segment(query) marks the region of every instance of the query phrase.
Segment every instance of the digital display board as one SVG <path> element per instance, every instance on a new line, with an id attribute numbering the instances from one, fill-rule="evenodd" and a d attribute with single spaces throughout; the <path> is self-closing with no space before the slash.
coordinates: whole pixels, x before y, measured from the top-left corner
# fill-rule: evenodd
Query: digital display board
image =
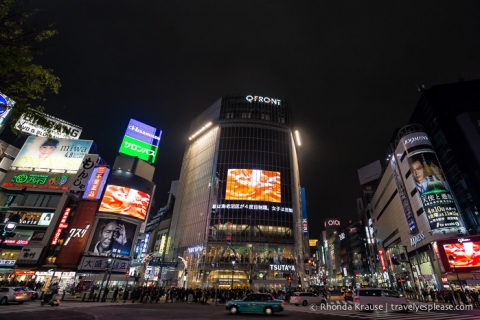
<path id="1" fill-rule="evenodd" d="M 108 177 L 110 171 L 110 167 L 102 165 L 94 168 L 86 186 L 84 194 L 82 198 L 88 200 L 98 200 L 102 193 Z"/>
<path id="2" fill-rule="evenodd" d="M 226 189 L 226 200 L 243 200 L 258 201 L 281 202 L 281 195 L 280 172 L 252 169 L 228 169 Z"/>
<path id="3" fill-rule="evenodd" d="M 450 268 L 456 267 L 454 268 L 480 267 L 480 240 L 472 242 L 470 241 L 463 242 L 459 242 L 447 244 L 442 244 L 447 258 L 447 261 L 450 256 L 454 256 L 454 262 L 449 261 Z"/>
<path id="4" fill-rule="evenodd" d="M 114 185 L 107 185 L 105 192 L 100 204 L 99 211 L 124 215 L 138 219 L 145 220 L 150 200 L 150 195 L 144 192 L 138 191 L 138 190 L 126 187 Z"/>
<path id="5" fill-rule="evenodd" d="M 137 225 L 132 223 L 116 219 L 99 218 L 88 250 L 91 255 L 105 255 L 126 256 L 130 256 L 134 237 L 137 229 Z"/>
<path id="6" fill-rule="evenodd" d="M 76 140 L 49 138 L 29 136 L 12 164 L 12 169 L 27 171 L 34 169 L 36 171 L 63 170 L 77 172 L 81 166 L 84 157 L 88 152 L 93 142 L 92 140 Z"/>

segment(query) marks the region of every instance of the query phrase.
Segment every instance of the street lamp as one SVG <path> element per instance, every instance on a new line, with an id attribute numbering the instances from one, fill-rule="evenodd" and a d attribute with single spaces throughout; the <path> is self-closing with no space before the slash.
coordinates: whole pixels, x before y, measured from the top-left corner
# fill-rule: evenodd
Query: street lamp
<path id="1" fill-rule="evenodd" d="M 455 259 L 453 255 L 450 255 L 449 257 L 449 261 L 453 267 L 454 270 L 456 274 L 458 282 L 459 282 L 459 285 L 462 290 L 462 292 L 463 290 L 464 292 L 463 287 L 460 281 L 459 277 L 458 272 L 455 266 Z"/>
<path id="2" fill-rule="evenodd" d="M 233 290 L 234 273 L 235 271 L 235 260 L 233 260 L 232 263 L 232 280 L 231 289 Z"/>

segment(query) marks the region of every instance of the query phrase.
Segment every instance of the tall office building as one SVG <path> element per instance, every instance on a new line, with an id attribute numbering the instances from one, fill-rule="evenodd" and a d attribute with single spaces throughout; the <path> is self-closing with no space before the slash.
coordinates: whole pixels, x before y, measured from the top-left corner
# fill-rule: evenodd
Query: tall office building
<path id="1" fill-rule="evenodd" d="M 170 277 L 179 279 L 179 286 L 192 287 L 209 285 L 227 288 L 248 287 L 258 290 L 265 288 L 282 288 L 304 284 L 304 250 L 302 242 L 300 191 L 299 171 L 293 133 L 291 112 L 287 102 L 279 99 L 245 94 L 228 94 L 223 96 L 192 122 L 190 138 L 184 155 L 168 243 L 170 261 L 181 259 L 179 270 Z"/>

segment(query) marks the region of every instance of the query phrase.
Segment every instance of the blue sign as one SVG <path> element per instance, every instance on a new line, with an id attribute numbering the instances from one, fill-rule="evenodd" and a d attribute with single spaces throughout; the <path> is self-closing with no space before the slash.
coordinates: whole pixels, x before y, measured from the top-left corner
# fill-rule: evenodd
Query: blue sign
<path id="1" fill-rule="evenodd" d="M 160 142 L 162 131 L 158 129 L 133 119 L 130 119 L 125 135 L 130 137 L 157 147 L 158 147 Z"/>

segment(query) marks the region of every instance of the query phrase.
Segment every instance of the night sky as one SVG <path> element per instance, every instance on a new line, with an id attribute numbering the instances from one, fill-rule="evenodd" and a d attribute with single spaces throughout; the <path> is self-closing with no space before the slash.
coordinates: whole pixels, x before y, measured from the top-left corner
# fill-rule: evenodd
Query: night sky
<path id="1" fill-rule="evenodd" d="M 295 127 L 301 133 L 302 146 L 298 148 L 301 185 L 306 188 L 310 238 L 317 238 L 326 217 L 356 218 L 356 199 L 361 196 L 357 170 L 380 158 L 382 163 L 395 128 L 405 126 L 421 94 L 416 87 L 455 82 L 461 77 L 467 80 L 479 79 L 480 69 L 480 1 L 280 1 L 238 1 L 186 1 L 174 0 L 116 1 L 70 0 L 66 1 L 34 0 L 35 7 L 45 9 L 38 17 L 43 21 L 53 21 L 60 35 L 48 41 L 49 51 L 36 60 L 60 77 L 62 86 L 58 95 L 47 95 L 46 113 L 84 127 L 81 139 L 95 139 L 100 154 L 112 165 L 117 154 L 129 119 L 133 118 L 163 130 L 154 180 L 157 185 L 156 209 L 166 203 L 171 181 L 178 179 L 191 121 L 223 94 L 239 92 L 288 100 L 293 110 Z"/>

